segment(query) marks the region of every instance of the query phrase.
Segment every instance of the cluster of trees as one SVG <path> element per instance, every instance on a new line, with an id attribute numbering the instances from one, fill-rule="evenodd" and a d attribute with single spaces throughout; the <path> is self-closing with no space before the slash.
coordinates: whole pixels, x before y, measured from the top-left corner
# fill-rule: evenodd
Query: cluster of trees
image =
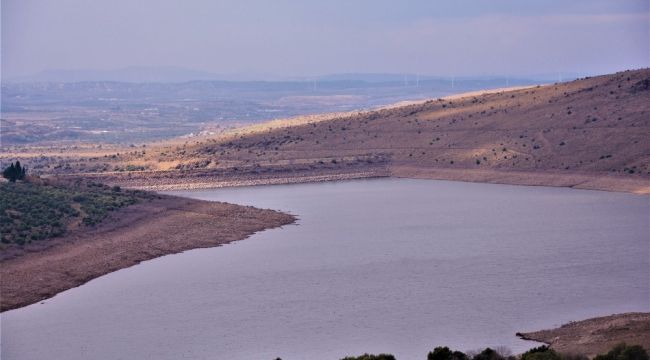
<path id="1" fill-rule="evenodd" d="M 507 358 L 495 350 L 488 348 L 477 354 L 473 356 L 470 356 L 460 351 L 453 351 L 446 347 L 436 347 L 433 351 L 429 352 L 427 356 L 427 360 L 495 360 L 503 360 Z"/>
<path id="2" fill-rule="evenodd" d="M 27 172 L 27 168 L 21 166 L 20 161 L 16 161 L 15 165 L 12 161 L 11 165 L 3 170 L 3 177 L 7 179 L 11 182 L 15 182 L 17 180 L 24 180 Z"/>

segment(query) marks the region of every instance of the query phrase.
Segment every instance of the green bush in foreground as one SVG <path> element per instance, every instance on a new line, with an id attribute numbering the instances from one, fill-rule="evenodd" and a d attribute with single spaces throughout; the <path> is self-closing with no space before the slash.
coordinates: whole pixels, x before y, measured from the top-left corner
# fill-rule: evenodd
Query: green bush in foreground
<path id="1" fill-rule="evenodd" d="M 507 358 L 506 357 L 495 350 L 490 348 L 486 348 L 481 352 L 473 357 L 472 360 L 504 360 Z"/>
<path id="2" fill-rule="evenodd" d="M 639 345 L 635 345 L 629 346 L 624 343 L 623 343 L 616 346 L 606 354 L 602 354 L 595 357 L 594 360 L 649 360 L 648 354 L 644 348 Z"/>
<path id="3" fill-rule="evenodd" d="M 521 360 L 562 360 L 562 357 L 558 353 L 551 349 L 546 346 L 541 346 L 529 350 L 521 355 Z"/>
<path id="4" fill-rule="evenodd" d="M 469 360 L 468 356 L 462 352 L 458 351 L 452 351 L 447 347 L 437 347 L 427 355 L 427 360 Z"/>
<path id="5" fill-rule="evenodd" d="M 482 351 L 471 356 L 459 351 L 453 351 L 446 347 L 437 347 L 427 355 L 427 360 L 523 360 L 589 360 L 585 355 L 567 354 L 562 354 L 555 351 L 546 346 L 540 346 L 529 350 L 517 357 L 506 354 L 508 351 L 499 351 L 489 348 L 487 348 Z M 638 345 L 628 346 L 623 342 L 615 347 L 606 354 L 596 356 L 593 360 L 650 360 L 648 354 L 644 348 Z M 350 356 L 340 360 L 395 360 L 396 358 L 390 354 L 385 354 L 373 355 L 367 353 L 356 357 Z"/>

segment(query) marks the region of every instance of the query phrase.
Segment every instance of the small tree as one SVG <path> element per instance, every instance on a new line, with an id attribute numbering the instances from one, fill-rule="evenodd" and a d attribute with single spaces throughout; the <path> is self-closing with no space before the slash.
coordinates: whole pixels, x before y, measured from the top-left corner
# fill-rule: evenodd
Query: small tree
<path id="1" fill-rule="evenodd" d="M 8 167 L 4 169 L 3 173 L 3 177 L 7 179 L 11 182 L 15 182 L 16 180 L 15 171 L 15 167 L 13 163 L 10 163 L 12 164 Z"/>
<path id="2" fill-rule="evenodd" d="M 3 177 L 7 179 L 11 182 L 15 182 L 17 180 L 23 180 L 26 175 L 26 167 L 22 167 L 19 161 L 16 161 L 15 165 L 12 161 L 11 165 L 3 170 Z"/>

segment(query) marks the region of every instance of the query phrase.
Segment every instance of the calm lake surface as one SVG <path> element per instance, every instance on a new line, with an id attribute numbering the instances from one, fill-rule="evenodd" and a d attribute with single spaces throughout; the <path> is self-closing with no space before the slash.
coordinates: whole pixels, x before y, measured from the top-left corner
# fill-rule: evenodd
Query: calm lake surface
<path id="1" fill-rule="evenodd" d="M 572 320 L 620 312 L 650 310 L 650 270 L 649 197 L 627 194 L 567 189 L 399 179 L 382 179 L 340 182 L 173 192 L 177 195 L 278 209 L 300 216 L 298 224 L 259 233 L 248 239 L 218 248 L 194 250 L 153 260 L 99 278 L 44 302 L 2 314 L 2 359 L 275 359 L 337 359 L 350 354 L 389 352 L 401 359 L 425 359 L 428 351 L 442 344 L 461 350 L 504 345 L 518 353 L 536 344 L 516 339 L 514 333 L 556 326 Z"/>

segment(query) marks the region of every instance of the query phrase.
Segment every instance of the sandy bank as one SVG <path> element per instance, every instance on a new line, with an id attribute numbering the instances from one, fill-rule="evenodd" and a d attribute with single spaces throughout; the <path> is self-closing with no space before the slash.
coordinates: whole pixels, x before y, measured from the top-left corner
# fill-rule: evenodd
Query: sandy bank
<path id="1" fill-rule="evenodd" d="M 627 313 L 618 314 L 569 323 L 555 329 L 516 334 L 524 340 L 531 340 L 545 343 L 558 352 L 584 354 L 593 357 L 598 354 L 605 353 L 619 343 L 624 342 L 629 345 L 642 345 L 646 350 L 650 350 L 650 313 Z"/>
<path id="2" fill-rule="evenodd" d="M 51 247 L 29 248 L 21 253 L 15 253 L 13 258 L 0 260 L 0 312 L 28 305 L 51 297 L 60 292 L 83 284 L 99 276 L 161 256 L 196 248 L 212 247 L 243 239 L 258 231 L 289 224 L 295 221 L 295 217 L 280 212 L 230 204 L 166 196 L 160 199 L 134 205 L 118 211 L 96 228 L 84 228 L 60 238 L 51 240 Z"/>
<path id="3" fill-rule="evenodd" d="M 132 188 L 136 189 L 160 191 L 181 190 L 216 188 L 264 185 L 272 185 L 293 184 L 335 181 L 375 178 L 388 176 L 384 173 L 370 172 L 355 172 L 351 173 L 316 175 L 293 176 L 281 177 L 256 177 L 233 179 L 227 179 L 197 180 L 193 179 L 188 181 L 161 183 L 146 183 Z"/>
<path id="4" fill-rule="evenodd" d="M 95 174 L 88 177 L 94 180 L 113 185 L 137 189 L 161 191 L 246 186 L 305 183 L 386 177 L 474 182 L 517 185 L 565 187 L 580 189 L 626 192 L 638 194 L 650 194 L 650 179 L 643 177 L 632 177 L 621 175 L 550 171 L 526 171 L 479 169 L 429 167 L 417 165 L 391 165 L 371 166 L 360 168 L 350 168 L 342 167 L 338 169 L 316 170 L 277 169 L 276 173 L 270 174 L 250 172 L 237 174 L 225 172 L 214 174 L 199 171 L 179 173 L 171 171 L 165 172 L 143 172 L 139 174 Z"/>
<path id="5" fill-rule="evenodd" d="M 634 178 L 614 175 L 542 171 L 535 172 L 531 171 L 496 170 L 462 169 L 451 169 L 415 166 L 391 166 L 391 175 L 396 177 L 443 180 L 474 182 L 517 185 L 540 186 L 567 187 L 579 189 L 599 190 L 621 192 L 628 192 L 638 194 L 650 194 L 650 178 Z"/>

